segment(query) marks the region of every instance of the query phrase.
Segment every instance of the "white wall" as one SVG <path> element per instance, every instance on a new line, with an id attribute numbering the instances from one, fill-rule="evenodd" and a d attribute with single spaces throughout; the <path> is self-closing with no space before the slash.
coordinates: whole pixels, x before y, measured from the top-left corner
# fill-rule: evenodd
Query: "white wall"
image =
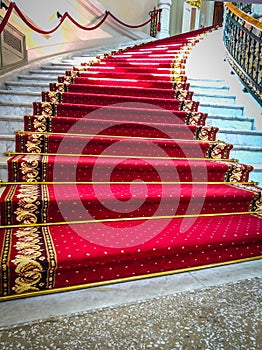
<path id="1" fill-rule="evenodd" d="M 153 10 L 155 5 L 157 8 L 157 0 L 99 0 L 102 5 L 120 19 L 125 22 L 132 25 L 137 25 L 145 22 L 150 18 L 149 11 Z M 139 29 L 148 34 L 150 33 L 150 24 L 149 24 Z"/>
<path id="2" fill-rule="evenodd" d="M 49 35 L 42 35 L 32 30 L 13 12 L 10 19 L 10 23 L 24 34 L 26 35 L 26 41 L 28 53 L 28 60 L 32 61 L 39 58 L 72 51 L 87 47 L 110 44 L 118 41 L 120 37 L 130 39 L 140 38 L 146 35 L 139 30 L 135 30 L 122 27 L 109 19 L 100 27 L 91 31 L 87 31 L 80 29 L 68 20 L 65 21 L 57 31 Z M 67 12 L 79 23 L 84 26 L 92 26 L 98 22 L 98 17 L 104 14 L 106 8 L 98 1 L 92 0 L 16 0 L 16 4 L 22 11 L 26 15 L 32 20 L 33 24 L 44 30 L 49 30 L 55 27 L 59 22 L 55 12 L 59 11 L 62 14 Z M 149 18 L 148 12 L 140 14 L 136 10 L 141 8 L 138 5 L 139 1 L 137 0 L 134 7 L 134 0 L 126 2 L 129 15 L 122 19 L 135 24 Z M 146 11 L 153 2 L 152 0 L 147 0 L 142 8 L 143 11 Z M 123 12 L 123 6 L 121 6 L 119 12 L 109 9 L 110 11 L 115 12 L 116 16 L 120 16 Z M 6 12 L 2 8 L 0 14 L 3 18 Z M 111 1 L 113 3 L 119 3 L 123 4 L 123 2 Z M 8 4 L 9 0 L 4 1 Z"/>
<path id="3" fill-rule="evenodd" d="M 172 6 L 171 8 L 171 12 L 170 31 L 171 35 L 180 34 L 183 30 L 183 20 L 184 12 L 183 14 L 185 0 L 173 0 Z M 200 10 L 199 25 L 198 27 L 205 26 L 211 26 L 213 22 L 214 1 L 202 1 Z"/>

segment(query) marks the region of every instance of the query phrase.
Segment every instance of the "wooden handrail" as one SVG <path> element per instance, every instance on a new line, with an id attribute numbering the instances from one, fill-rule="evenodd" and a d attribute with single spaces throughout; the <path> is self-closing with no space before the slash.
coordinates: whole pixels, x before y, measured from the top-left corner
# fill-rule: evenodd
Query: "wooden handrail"
<path id="1" fill-rule="evenodd" d="M 237 8 L 236 6 L 229 2 L 227 2 L 225 3 L 228 9 L 234 14 L 245 21 L 247 23 L 261 31 L 262 31 L 262 23 L 258 20 L 254 18 Z"/>

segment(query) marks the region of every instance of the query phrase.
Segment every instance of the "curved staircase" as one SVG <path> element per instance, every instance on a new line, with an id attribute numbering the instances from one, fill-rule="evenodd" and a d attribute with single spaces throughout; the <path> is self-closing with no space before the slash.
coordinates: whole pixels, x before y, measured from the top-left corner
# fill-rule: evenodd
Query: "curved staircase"
<path id="1" fill-rule="evenodd" d="M 252 146 L 232 146 L 234 136 L 236 140 L 240 132 L 222 127 L 233 121 L 237 129 L 250 128 L 249 134 L 261 141 L 261 133 L 253 132 L 254 119 L 244 117 L 244 107 L 236 104 L 223 81 L 187 79 L 185 65 L 188 54 L 201 37 L 212 29 L 208 28 L 115 51 L 92 60 L 84 56 L 50 64 L 17 77 L 17 81 L 7 81 L 0 113 L 5 116 L 0 123 L 5 123 L 9 114 L 17 131 L 14 140 L 8 134 L 4 151 L 8 151 L 8 183 L 1 197 L 1 300 L 18 297 L 112 282 L 171 273 L 178 270 L 191 269 L 259 258 L 262 252 L 261 245 L 262 222 L 261 217 L 261 189 L 248 179 L 252 169 L 247 160 Z M 218 131 L 226 142 L 217 140 Z M 238 162 L 233 159 L 238 154 L 243 161 Z M 42 93 L 34 92 L 37 87 Z"/>

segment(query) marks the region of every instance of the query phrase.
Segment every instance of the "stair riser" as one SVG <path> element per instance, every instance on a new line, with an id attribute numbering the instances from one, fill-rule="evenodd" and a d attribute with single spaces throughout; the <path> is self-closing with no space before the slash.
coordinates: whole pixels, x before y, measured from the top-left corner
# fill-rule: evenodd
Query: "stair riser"
<path id="1" fill-rule="evenodd" d="M 63 75 L 64 75 L 65 71 L 69 71 L 73 70 L 73 67 L 80 67 L 80 64 L 78 63 L 74 64 L 76 65 L 71 65 L 51 66 L 47 66 L 41 67 L 41 71 L 40 71 L 37 73 L 34 74 L 56 74 L 58 75 L 56 72 L 59 72 L 59 75 Z"/>
<path id="2" fill-rule="evenodd" d="M 5 181 L 9 180 L 8 179 L 8 177 L 7 164 L 0 163 L 0 180 Z"/>
<path id="3" fill-rule="evenodd" d="M 12 141 L 12 138 L 8 138 L 8 139 L 5 138 L 0 136 L 0 152 L 1 154 L 7 152 L 11 152 L 15 150 L 15 138 L 14 136 Z"/>
<path id="4" fill-rule="evenodd" d="M 11 120 L 13 119 L 7 120 L 0 117 L 0 130 L 5 134 L 12 134 L 17 130 L 23 130 L 24 125 L 22 117 L 21 120 Z M 1 139 L 1 143 L 3 142 Z"/>
<path id="5" fill-rule="evenodd" d="M 47 82 L 46 84 L 42 84 L 42 85 L 35 86 L 32 84 L 24 85 L 21 83 L 14 83 L 16 84 L 10 83 L 6 83 L 6 87 L 8 90 L 29 91 L 37 92 L 42 91 L 48 91 L 49 89 L 49 83 Z"/>
<path id="6" fill-rule="evenodd" d="M 194 100 L 198 101 L 202 104 L 203 103 L 212 103 L 227 104 L 231 104 L 229 105 L 235 104 L 235 97 L 228 96 L 230 97 L 224 96 L 207 96 L 209 95 L 203 96 L 198 94 L 194 92 Z"/>
<path id="7" fill-rule="evenodd" d="M 220 140 L 222 140 L 228 143 L 232 143 L 234 145 L 250 146 L 254 146 L 261 147 L 262 143 L 262 136 L 258 135 L 258 136 L 251 134 L 246 133 L 245 135 L 239 134 L 235 134 L 223 132 L 218 132 L 217 137 Z"/>
<path id="8" fill-rule="evenodd" d="M 40 76 L 44 75 L 48 76 L 49 75 L 65 75 L 65 71 L 68 70 L 72 69 L 72 67 L 71 67 L 67 69 L 56 70 L 58 69 L 50 70 L 40 70 L 30 71 L 30 76 L 37 76 L 42 75 Z"/>
<path id="9" fill-rule="evenodd" d="M 258 169 L 254 168 L 254 169 L 250 174 L 250 180 L 254 181 L 259 182 L 259 185 L 261 188 L 262 184 L 262 169 L 260 168 Z"/>
<path id="10" fill-rule="evenodd" d="M 233 116 L 243 116 L 244 114 L 244 108 L 240 107 L 235 107 L 227 105 L 222 106 L 214 105 L 216 104 L 212 105 L 208 106 L 209 105 L 200 104 L 199 109 L 199 111 L 210 114 L 220 115 Z"/>
<path id="11" fill-rule="evenodd" d="M 205 86 L 201 87 L 201 86 L 190 83 L 190 89 L 196 93 L 210 93 L 208 94 L 216 93 L 220 94 L 224 93 L 225 94 L 229 92 L 229 88 L 227 87 L 213 87 Z"/>
<path id="12" fill-rule="evenodd" d="M 55 75 L 49 74 L 51 75 L 46 76 L 48 75 L 31 76 L 30 75 L 20 76 L 19 75 L 18 80 L 22 82 L 39 83 L 39 81 L 44 82 L 57 82 L 57 75 Z M 64 75 L 63 73 L 62 75 Z"/>
<path id="13" fill-rule="evenodd" d="M 38 96 L 27 94 L 29 93 L 22 94 L 18 94 L 12 93 L 14 94 L 7 93 L 9 94 L 0 93 L 0 100 L 3 102 L 36 102 L 41 101 L 41 93 L 38 94 Z"/>
<path id="14" fill-rule="evenodd" d="M 238 159 L 240 163 L 251 164 L 261 164 L 262 156 L 262 152 L 243 150 L 236 150 L 232 149 L 230 155 L 231 153 L 231 157 Z"/>
<path id="15" fill-rule="evenodd" d="M 189 79 L 188 78 L 188 82 L 193 86 L 203 87 L 204 88 L 208 86 L 210 88 L 223 88 L 228 89 L 228 85 L 227 87 L 224 82 L 208 81 L 209 82 L 193 81 Z"/>
<path id="16" fill-rule="evenodd" d="M 231 121 L 229 119 L 225 119 L 217 117 L 212 118 L 212 117 L 209 116 L 206 121 L 206 125 L 210 125 L 215 126 L 221 129 L 226 129 L 226 128 L 230 129 L 243 130 L 253 130 L 254 122 L 252 121 L 237 120 Z"/>
<path id="17" fill-rule="evenodd" d="M 4 105 L 6 106 L 0 105 L 0 115 L 3 116 L 15 115 L 16 116 L 23 116 L 26 114 L 31 114 L 33 113 L 33 109 L 32 106 L 24 107 L 26 106 L 20 106 Z"/>

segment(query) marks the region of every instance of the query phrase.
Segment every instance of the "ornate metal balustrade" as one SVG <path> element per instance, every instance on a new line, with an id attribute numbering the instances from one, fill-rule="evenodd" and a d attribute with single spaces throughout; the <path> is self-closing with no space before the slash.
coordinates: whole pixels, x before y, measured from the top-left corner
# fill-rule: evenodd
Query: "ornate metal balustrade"
<path id="1" fill-rule="evenodd" d="M 224 29 L 223 38 L 225 46 L 227 50 L 227 58 L 232 67 L 239 76 L 245 85 L 247 90 L 255 97 L 258 102 L 262 105 L 262 28 L 262 23 L 243 12 L 231 3 L 226 3 L 226 12 L 224 22 Z"/>
<path id="2" fill-rule="evenodd" d="M 240 9 L 242 11 L 246 13 L 251 13 L 252 5 L 251 3 L 235 3 L 236 7 Z"/>

